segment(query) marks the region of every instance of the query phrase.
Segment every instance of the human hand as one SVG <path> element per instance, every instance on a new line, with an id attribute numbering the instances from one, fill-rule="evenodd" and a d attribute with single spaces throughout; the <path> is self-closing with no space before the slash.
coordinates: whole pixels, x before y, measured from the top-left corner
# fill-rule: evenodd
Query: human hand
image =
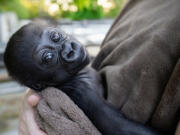
<path id="1" fill-rule="evenodd" d="M 52 87 L 46 89 L 41 92 L 41 98 L 36 108 L 37 112 L 36 117 L 36 119 L 39 125 L 41 125 L 42 129 L 46 129 L 45 130 L 49 135 L 51 134 L 56 135 L 54 134 L 63 135 L 69 135 L 73 133 L 73 135 L 81 135 L 88 134 L 97 135 L 101 135 L 91 122 L 79 107 L 64 93 L 60 90 Z"/>
<path id="2" fill-rule="evenodd" d="M 33 90 L 28 89 L 25 94 L 23 98 L 22 103 L 19 119 L 19 135 L 48 135 L 42 131 L 38 126 L 35 120 L 34 116 L 33 107 L 35 107 L 38 103 L 40 99 L 40 97 L 32 91 Z"/>

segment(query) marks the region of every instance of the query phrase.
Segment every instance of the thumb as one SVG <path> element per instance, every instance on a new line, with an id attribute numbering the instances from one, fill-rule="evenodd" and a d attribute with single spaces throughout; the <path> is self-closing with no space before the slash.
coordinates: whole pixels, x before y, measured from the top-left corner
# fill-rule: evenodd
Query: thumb
<path id="1" fill-rule="evenodd" d="M 29 96 L 27 100 L 28 104 L 32 107 L 35 107 L 38 103 L 40 99 L 40 98 L 37 94 L 33 94 Z"/>

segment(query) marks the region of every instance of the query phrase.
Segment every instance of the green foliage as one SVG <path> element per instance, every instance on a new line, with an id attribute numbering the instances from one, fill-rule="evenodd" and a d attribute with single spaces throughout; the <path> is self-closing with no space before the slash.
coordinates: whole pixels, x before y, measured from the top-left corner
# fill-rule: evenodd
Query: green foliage
<path id="1" fill-rule="evenodd" d="M 105 13 L 103 7 L 97 4 L 97 0 L 74 0 L 68 5 L 74 5 L 77 7 L 77 11 L 76 12 L 68 10 L 64 11 L 61 4 L 60 6 L 59 4 L 59 13 L 58 13 L 51 17 L 58 19 L 61 17 L 64 18 L 68 18 L 74 20 L 91 19 L 110 18 L 114 18 L 119 12 L 120 11 L 125 0 L 111 0 L 114 4 L 115 7 L 111 9 L 107 12 L 107 10 Z M 12 11 L 16 12 L 20 19 L 21 18 L 31 18 L 42 17 L 46 17 L 50 16 L 44 6 L 44 1 L 46 0 L 36 0 L 38 1 L 30 0 L 0 0 L 0 12 L 11 11 Z M 55 3 L 58 1 L 56 0 L 51 0 L 51 2 Z"/>
<path id="2" fill-rule="evenodd" d="M 0 0 L 0 12 L 11 11 L 12 11 L 16 12 L 20 19 L 21 18 L 29 18 L 30 16 L 28 11 L 23 5 L 20 0 Z"/>
<path id="3" fill-rule="evenodd" d="M 104 12 L 103 7 L 102 7 L 97 4 L 97 0 L 74 0 L 72 4 L 76 5 L 78 9 L 78 11 L 76 12 L 65 11 L 61 11 L 61 16 L 65 18 L 69 18 L 73 20 L 89 19 L 93 19 L 108 18 L 112 18 L 116 17 L 118 13 L 119 13 L 122 8 L 122 4 L 123 5 L 125 0 L 112 0 L 112 3 L 113 1 L 115 7 L 111 9 L 107 12 Z"/>
<path id="4" fill-rule="evenodd" d="M 97 0 L 74 0 L 74 4 L 77 5 L 79 11 L 83 11 L 85 9 L 90 9 L 89 6 L 95 1 Z"/>
<path id="5" fill-rule="evenodd" d="M 121 10 L 125 1 L 126 0 L 113 0 L 114 4 L 115 4 L 115 8 L 111 9 L 108 13 L 105 14 L 105 18 L 113 18 L 117 16 L 117 15 Z"/>
<path id="6" fill-rule="evenodd" d="M 101 9 L 98 9 L 101 11 L 93 10 L 89 10 L 85 8 L 85 9 L 82 10 L 84 11 L 70 12 L 63 12 L 62 15 L 63 18 L 68 18 L 74 20 L 90 19 L 98 19 L 103 17 L 103 13 Z"/>
<path id="7" fill-rule="evenodd" d="M 62 17 L 69 18 L 73 20 L 89 19 L 98 19 L 103 17 L 104 16 L 103 9 L 102 7 L 97 5 L 97 0 L 74 0 L 74 2 L 72 4 L 76 5 L 78 9 L 78 11 L 76 12 L 63 12 L 62 10 Z"/>

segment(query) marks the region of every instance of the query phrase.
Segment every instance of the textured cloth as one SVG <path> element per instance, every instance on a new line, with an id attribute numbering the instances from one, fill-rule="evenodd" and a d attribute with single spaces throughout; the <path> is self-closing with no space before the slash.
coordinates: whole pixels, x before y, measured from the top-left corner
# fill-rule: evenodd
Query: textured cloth
<path id="1" fill-rule="evenodd" d="M 91 122 L 85 115 L 82 111 L 82 110 L 78 108 L 78 106 L 74 104 L 72 100 L 61 91 L 55 88 L 48 88 L 39 93 L 41 98 L 36 108 L 35 118 L 40 128 L 44 131 L 49 135 L 101 135 L 99 131 L 97 130 Z"/>
<path id="2" fill-rule="evenodd" d="M 106 97 L 109 102 L 119 108 L 124 115 L 128 118 L 151 126 L 161 131 L 171 134 L 174 132 L 176 124 L 178 120 L 178 112 L 180 105 L 180 62 L 177 61 L 180 57 L 180 0 L 130 0 L 115 21 L 103 42 L 100 52 L 94 61 L 92 66 L 100 72 L 106 86 Z"/>

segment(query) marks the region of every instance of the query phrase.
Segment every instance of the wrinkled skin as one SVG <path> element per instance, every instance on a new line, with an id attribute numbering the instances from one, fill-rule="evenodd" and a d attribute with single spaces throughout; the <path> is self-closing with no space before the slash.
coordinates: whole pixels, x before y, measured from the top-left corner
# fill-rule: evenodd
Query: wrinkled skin
<path id="1" fill-rule="evenodd" d="M 4 58 L 5 64 L 10 75 L 15 79 L 22 84 L 27 86 L 37 91 L 40 91 L 47 87 L 52 86 L 57 88 L 65 92 L 84 112 L 103 135 L 154 135 L 158 134 L 151 129 L 139 123 L 134 122 L 127 119 L 122 115 L 120 111 L 116 109 L 112 106 L 106 103 L 103 97 L 105 92 L 103 88 L 102 83 L 100 77 L 96 71 L 86 65 L 90 62 L 89 61 L 88 56 L 85 49 L 81 46 L 79 42 L 72 37 L 68 35 L 58 28 L 48 24 L 32 23 L 25 26 L 13 35 L 8 43 L 5 53 Z"/>

